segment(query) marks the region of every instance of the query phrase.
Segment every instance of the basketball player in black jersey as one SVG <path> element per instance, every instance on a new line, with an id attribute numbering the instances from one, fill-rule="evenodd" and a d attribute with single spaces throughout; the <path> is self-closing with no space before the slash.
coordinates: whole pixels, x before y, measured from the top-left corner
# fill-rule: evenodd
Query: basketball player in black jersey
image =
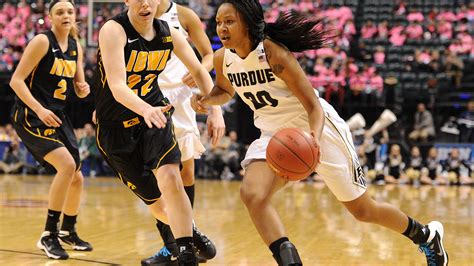
<path id="1" fill-rule="evenodd" d="M 173 132 L 171 119 L 172 107 L 159 89 L 156 76 L 164 69 L 172 51 L 184 63 L 199 87 L 210 90 L 213 84 L 209 75 L 197 59 L 185 38 L 163 21 L 154 19 L 158 0 L 125 0 L 129 10 L 107 21 L 99 32 L 98 68 L 95 86 L 96 92 L 97 142 L 100 151 L 122 181 L 126 185 L 141 199 L 147 204 L 155 218 L 169 224 L 175 237 L 179 253 L 176 259 L 180 265 L 193 265 L 197 264 L 193 246 L 192 211 L 190 203 L 186 195 L 179 172 L 180 152 Z M 164 213 L 163 203 L 166 203 L 167 214 Z"/>
<path id="2" fill-rule="evenodd" d="M 68 255 L 59 243 L 59 239 L 64 243 L 71 245 L 76 250 L 91 251 L 93 246 L 79 238 L 75 230 L 75 225 L 78 212 L 83 185 L 83 177 L 80 171 L 80 162 L 77 142 L 73 131 L 72 124 L 63 112 L 70 94 L 74 90 L 78 97 L 83 98 L 90 94 L 89 86 L 85 81 L 82 63 L 83 58 L 82 49 L 77 40 L 77 34 L 75 30 L 75 11 L 73 1 L 55 0 L 50 3 L 50 17 L 52 24 L 52 29 L 33 38 L 27 46 L 17 68 L 12 77 L 10 84 L 17 96 L 12 119 L 16 131 L 27 148 L 39 162 L 56 172 L 50 188 L 48 200 L 48 213 L 45 229 L 36 246 L 43 250 L 50 259 L 67 259 Z M 62 212 L 63 222 L 59 233 L 57 226 Z"/>

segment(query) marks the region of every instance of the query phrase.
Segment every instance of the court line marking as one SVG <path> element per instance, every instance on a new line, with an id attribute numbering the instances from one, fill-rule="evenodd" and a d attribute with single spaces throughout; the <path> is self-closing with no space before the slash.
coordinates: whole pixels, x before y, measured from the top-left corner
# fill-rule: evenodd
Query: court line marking
<path id="1" fill-rule="evenodd" d="M 88 262 L 96 263 L 114 266 L 120 266 L 121 264 L 116 263 L 106 262 L 94 260 L 77 258 L 71 258 L 71 257 L 67 260 L 72 260 Z M 7 252 L 32 255 L 40 256 L 44 257 L 46 255 L 43 253 L 37 253 L 21 251 L 4 249 L 0 249 L 0 252 Z"/>

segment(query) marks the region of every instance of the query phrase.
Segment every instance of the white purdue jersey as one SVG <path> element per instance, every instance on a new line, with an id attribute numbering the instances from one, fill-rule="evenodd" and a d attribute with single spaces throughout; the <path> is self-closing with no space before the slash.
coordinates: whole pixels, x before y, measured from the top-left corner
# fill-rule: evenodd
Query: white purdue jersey
<path id="1" fill-rule="evenodd" d="M 184 64 L 181 62 L 173 52 L 170 59 L 167 64 L 166 68 L 159 74 L 158 80 L 160 88 L 165 89 L 170 89 L 178 87 L 183 85 L 182 78 L 186 75 L 188 71 Z M 178 16 L 177 7 L 176 3 L 170 1 L 170 8 L 158 19 L 165 21 L 172 27 L 176 29 L 186 37 L 189 35 L 179 22 Z"/>
<path id="2" fill-rule="evenodd" d="M 264 49 L 263 42 L 260 42 L 256 49 L 251 52 L 245 59 L 240 58 L 237 54 L 228 49 L 224 51 L 223 74 L 231 83 L 241 98 L 254 112 L 254 122 L 256 127 L 263 131 L 275 131 L 281 128 L 294 127 L 300 127 L 293 123 L 296 119 L 307 114 L 303 106 L 296 96 L 291 91 L 283 80 L 274 75 L 267 61 Z"/>

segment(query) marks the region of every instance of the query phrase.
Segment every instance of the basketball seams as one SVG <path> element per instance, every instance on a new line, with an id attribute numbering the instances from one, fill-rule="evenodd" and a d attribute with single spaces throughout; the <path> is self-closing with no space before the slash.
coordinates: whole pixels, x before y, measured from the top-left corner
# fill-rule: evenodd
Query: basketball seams
<path id="1" fill-rule="evenodd" d="M 275 167 L 274 165 L 278 165 L 278 167 L 283 168 L 284 168 L 285 171 L 290 172 L 296 174 L 301 174 L 306 172 L 296 172 L 288 169 L 288 168 L 280 166 L 280 165 L 276 163 L 279 161 L 274 160 L 271 155 L 272 154 L 268 152 L 266 153 L 267 161 L 269 158 L 270 164 L 274 166 L 273 167 L 269 167 L 276 172 L 279 172 L 276 169 L 272 169 Z M 288 149 L 289 148 L 284 145 L 281 145 L 286 149 L 293 153 L 292 151 Z M 281 141 L 278 141 L 279 144 L 282 144 Z M 300 160 L 301 160 L 298 156 L 296 157 Z M 305 162 L 304 165 L 306 165 L 307 166 Z"/>
<path id="2" fill-rule="evenodd" d="M 277 137 L 279 136 L 274 136 L 274 138 L 278 143 L 284 147 L 290 152 L 304 164 L 309 169 L 312 167 L 310 166 L 297 154 L 286 145 L 282 140 Z M 312 156 L 314 157 L 314 155 Z M 314 160 L 314 158 L 312 159 Z"/>
<path id="3" fill-rule="evenodd" d="M 301 136 L 303 137 L 304 141 L 308 143 L 308 144 L 311 148 L 312 160 L 313 164 L 315 164 L 317 163 L 315 159 L 316 155 L 314 153 L 313 147 L 314 143 L 310 142 L 305 134 L 307 132 L 300 130 L 292 130 L 297 133 Z M 312 166 L 312 165 L 308 168 L 313 171 L 315 170 L 316 165 Z M 311 136 L 310 137 L 311 139 Z M 306 162 L 305 163 L 306 165 Z"/>

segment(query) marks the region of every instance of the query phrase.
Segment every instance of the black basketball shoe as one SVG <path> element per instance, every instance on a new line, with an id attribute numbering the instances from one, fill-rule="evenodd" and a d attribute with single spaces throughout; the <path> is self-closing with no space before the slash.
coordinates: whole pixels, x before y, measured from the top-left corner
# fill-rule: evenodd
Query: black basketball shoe
<path id="1" fill-rule="evenodd" d="M 58 259 L 65 260 L 69 258 L 69 256 L 65 250 L 62 247 L 58 239 L 58 235 L 57 232 L 44 231 L 41 236 L 40 240 L 37 243 L 37 247 L 45 252 L 48 257 L 52 259 Z"/>

